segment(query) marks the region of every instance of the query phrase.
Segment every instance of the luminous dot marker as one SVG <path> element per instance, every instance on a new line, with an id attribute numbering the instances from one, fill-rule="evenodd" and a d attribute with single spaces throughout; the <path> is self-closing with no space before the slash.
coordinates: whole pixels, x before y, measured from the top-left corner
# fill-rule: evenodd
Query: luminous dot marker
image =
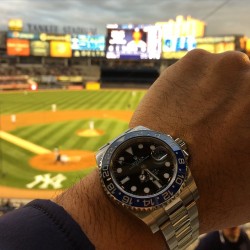
<path id="1" fill-rule="evenodd" d="M 156 147 L 153 145 L 151 145 L 150 148 L 151 150 L 155 150 Z"/>
<path id="2" fill-rule="evenodd" d="M 136 186 L 132 186 L 131 189 L 131 191 L 135 192 L 137 189 L 137 187 Z"/>
<path id="3" fill-rule="evenodd" d="M 117 173 L 122 173 L 122 168 L 117 168 Z"/>
<path id="4" fill-rule="evenodd" d="M 170 167 L 171 163 L 170 165 L 170 162 L 165 162 L 165 166 L 168 167 Z"/>
<path id="5" fill-rule="evenodd" d="M 168 173 L 164 173 L 164 178 L 168 179 L 170 176 Z"/>
<path id="6" fill-rule="evenodd" d="M 120 157 L 119 160 L 120 161 L 124 161 L 124 157 Z"/>
<path id="7" fill-rule="evenodd" d="M 147 187 L 145 187 L 144 190 L 145 193 L 149 193 L 150 191 L 151 190 Z"/>
<path id="8" fill-rule="evenodd" d="M 143 147 L 143 144 L 139 144 L 138 147 L 140 149 L 144 148 Z"/>

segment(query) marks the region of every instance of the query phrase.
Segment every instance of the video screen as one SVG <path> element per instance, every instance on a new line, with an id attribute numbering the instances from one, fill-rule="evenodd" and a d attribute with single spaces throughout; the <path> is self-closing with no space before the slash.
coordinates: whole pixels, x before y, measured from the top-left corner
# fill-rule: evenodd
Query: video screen
<path id="1" fill-rule="evenodd" d="M 7 54 L 11 56 L 30 56 L 30 44 L 28 40 L 21 39 L 9 38 L 7 40 Z"/>
<path id="2" fill-rule="evenodd" d="M 104 57 L 105 55 L 105 36 L 103 35 L 72 35 L 71 42 L 71 47 L 73 52 L 73 56 L 76 57 Z"/>
<path id="3" fill-rule="evenodd" d="M 107 33 L 106 54 L 106 58 L 111 59 L 160 59 L 161 53 L 161 30 L 159 27 L 152 25 L 141 25 L 137 26 L 129 25 L 107 25 Z"/>

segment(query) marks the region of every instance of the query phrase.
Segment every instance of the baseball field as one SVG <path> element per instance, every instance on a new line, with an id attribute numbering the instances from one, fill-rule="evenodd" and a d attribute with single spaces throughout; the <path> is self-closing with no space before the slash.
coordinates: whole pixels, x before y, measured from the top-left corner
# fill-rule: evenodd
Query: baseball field
<path id="1" fill-rule="evenodd" d="M 105 143 L 115 137 L 128 128 L 128 123 L 134 110 L 145 93 L 145 90 L 105 90 L 91 91 L 83 90 L 79 91 L 59 90 L 57 91 L 39 91 L 35 92 L 25 91 L 0 93 L 0 198 L 22 198 L 26 199 L 41 198 L 51 198 L 64 189 L 68 188 L 95 168 L 94 152 Z"/>

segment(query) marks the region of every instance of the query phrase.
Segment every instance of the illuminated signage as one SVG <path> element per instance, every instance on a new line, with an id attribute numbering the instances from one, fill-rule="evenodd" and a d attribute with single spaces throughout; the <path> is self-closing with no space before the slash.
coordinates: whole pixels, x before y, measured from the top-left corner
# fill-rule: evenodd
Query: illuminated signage
<path id="1" fill-rule="evenodd" d="M 228 42 L 235 42 L 235 36 L 225 36 L 221 37 L 206 37 L 196 38 L 196 42 L 199 44 L 206 44 L 213 43 Z"/>
<path id="2" fill-rule="evenodd" d="M 23 21 L 20 19 L 12 19 L 10 20 L 9 21 L 8 26 L 9 30 L 14 31 L 21 31 L 23 28 Z"/>
<path id="3" fill-rule="evenodd" d="M 37 34 L 32 33 L 16 32 L 7 32 L 7 37 L 10 38 L 26 39 L 27 40 L 35 40 L 39 39 L 39 35 Z"/>
<path id="4" fill-rule="evenodd" d="M 40 40 L 43 41 L 63 41 L 70 42 L 71 40 L 71 35 L 68 34 L 64 35 L 55 35 L 51 34 L 41 33 L 40 36 Z"/>
<path id="5" fill-rule="evenodd" d="M 209 52 L 214 53 L 221 53 L 227 51 L 231 51 L 236 49 L 236 36 L 223 36 L 221 37 L 210 37 L 196 38 L 197 46 L 197 48 L 203 49 Z"/>
<path id="6" fill-rule="evenodd" d="M 196 48 L 196 41 L 194 37 L 165 37 L 163 40 L 162 50 L 163 54 L 165 52 L 172 52 L 185 51 L 189 51 L 195 48 Z"/>
<path id="7" fill-rule="evenodd" d="M 71 44 L 70 42 L 56 41 L 51 41 L 50 44 L 50 53 L 51 57 L 59 57 L 68 58 L 72 56 Z"/>
<path id="8" fill-rule="evenodd" d="M 28 40 L 20 39 L 8 38 L 7 41 L 7 54 L 13 56 L 29 56 L 30 54 L 30 45 Z"/>
<path id="9" fill-rule="evenodd" d="M 205 27 L 205 23 L 199 20 L 194 19 L 189 16 L 186 19 L 182 16 L 177 16 L 175 21 L 171 19 L 167 22 L 158 22 L 154 25 L 161 27 L 162 33 L 162 57 L 167 59 L 172 58 L 179 59 L 189 51 L 197 47 L 196 37 L 204 36 Z"/>
<path id="10" fill-rule="evenodd" d="M 103 35 L 72 35 L 71 38 L 71 45 L 73 52 L 73 56 L 76 57 L 104 57 L 105 55 L 105 36 Z"/>
<path id="11" fill-rule="evenodd" d="M 186 55 L 188 52 L 189 51 L 179 51 L 177 52 L 163 52 L 162 54 L 162 58 L 167 59 L 179 59 Z"/>
<path id="12" fill-rule="evenodd" d="M 72 48 L 73 50 L 88 51 L 104 51 L 105 47 L 105 36 L 103 35 L 72 35 L 71 40 L 72 44 Z"/>
<path id="13" fill-rule="evenodd" d="M 202 21 L 193 18 L 189 16 L 188 15 L 186 19 L 182 16 L 177 16 L 175 20 L 170 19 L 169 21 L 165 22 L 157 22 L 156 25 L 162 27 L 163 37 L 203 37 L 205 32 L 205 23 Z"/>
<path id="14" fill-rule="evenodd" d="M 64 82 L 78 83 L 83 82 L 83 77 L 81 76 L 69 76 L 61 75 L 63 76 L 58 76 L 57 79 L 57 81 Z"/>
<path id="15" fill-rule="evenodd" d="M 49 44 L 48 42 L 40 41 L 31 41 L 30 44 L 31 55 L 36 56 L 49 56 L 50 51 L 49 50 Z"/>
<path id="16" fill-rule="evenodd" d="M 235 50 L 235 43 L 229 42 L 221 42 L 219 43 L 201 43 L 197 44 L 197 48 L 203 49 L 209 52 L 214 53 L 221 53 L 227 51 L 231 51 Z"/>

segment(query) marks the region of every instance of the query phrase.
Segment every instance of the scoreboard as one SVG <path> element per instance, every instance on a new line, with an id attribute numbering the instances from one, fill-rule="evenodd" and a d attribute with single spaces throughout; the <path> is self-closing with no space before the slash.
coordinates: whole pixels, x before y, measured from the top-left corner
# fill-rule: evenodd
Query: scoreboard
<path id="1" fill-rule="evenodd" d="M 100 56 L 104 57 L 105 49 L 105 35 L 83 35 L 55 34 L 51 34 L 41 33 L 37 34 L 33 33 L 16 32 L 12 32 L 8 31 L 7 34 L 6 44 L 7 50 L 7 55 L 14 56 L 37 56 L 67 58 L 76 57 L 93 57 Z"/>
<path id="2" fill-rule="evenodd" d="M 71 45 L 73 53 L 73 57 L 79 57 L 92 56 L 97 57 L 104 56 L 105 50 L 105 36 L 103 35 L 84 35 L 78 34 L 80 35 L 71 35 Z"/>
<path id="3" fill-rule="evenodd" d="M 108 24 L 107 27 L 106 53 L 106 58 L 111 59 L 160 59 L 161 55 L 161 29 L 154 25 L 128 25 Z"/>

